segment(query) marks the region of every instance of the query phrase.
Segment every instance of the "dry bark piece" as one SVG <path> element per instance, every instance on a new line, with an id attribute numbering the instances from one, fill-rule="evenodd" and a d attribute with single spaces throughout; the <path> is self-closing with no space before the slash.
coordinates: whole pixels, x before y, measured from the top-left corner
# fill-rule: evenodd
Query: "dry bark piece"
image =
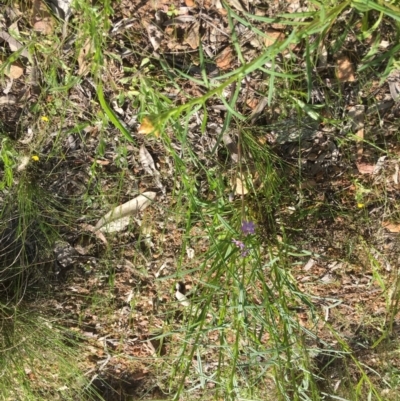
<path id="1" fill-rule="evenodd" d="M 147 191 L 149 192 L 145 192 L 131 200 L 115 208 L 102 217 L 95 226 L 94 231 L 98 230 L 107 224 L 115 221 L 142 211 L 149 206 L 156 196 L 155 192 Z"/>
<path id="2" fill-rule="evenodd" d="M 336 70 L 337 78 L 342 82 L 351 82 L 355 81 L 355 71 L 353 63 L 350 60 L 347 56 L 342 56 L 337 58 L 337 66 Z"/>

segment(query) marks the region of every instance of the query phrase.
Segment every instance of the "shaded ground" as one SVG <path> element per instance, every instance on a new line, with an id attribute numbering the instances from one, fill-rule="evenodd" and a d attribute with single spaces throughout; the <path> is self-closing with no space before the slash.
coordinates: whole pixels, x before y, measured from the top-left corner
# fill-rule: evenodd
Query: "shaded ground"
<path id="1" fill-rule="evenodd" d="M 396 77 L 388 76 L 387 65 L 376 64 L 358 74 L 356 68 L 369 63 L 367 55 L 374 43 L 358 39 L 356 29 L 346 31 L 340 46 L 331 40 L 353 17 L 354 10 L 335 23 L 322 42 L 330 56 L 312 68 L 310 110 L 287 103 L 283 93 L 289 89 L 306 92 L 304 53 L 315 37 L 291 47 L 292 59 L 277 56 L 278 72 L 302 75 L 277 87 L 272 103 L 268 106 L 269 75 L 258 70 L 246 76 L 235 96 L 236 85 L 229 85 L 224 96 L 228 102 L 236 97 L 235 110 L 248 118 L 245 122 L 233 119 L 229 130 L 220 138 L 228 111 L 226 104 L 214 97 L 207 104 L 207 120 L 201 108 L 184 121 L 187 128 L 168 126 L 165 132 L 176 155 L 153 135 L 147 136 L 142 122 L 145 115 L 183 104 L 207 92 L 207 81 L 235 69 L 290 33 L 290 27 L 280 22 L 252 22 L 258 30 L 274 38 L 272 44 L 236 20 L 233 32 L 226 11 L 219 2 L 199 5 L 187 0 L 185 4 L 121 1 L 108 21 L 100 23 L 107 36 L 102 43 L 87 42 L 91 23 L 84 20 L 84 9 L 76 9 L 64 31 L 56 30 L 46 35 L 35 32 L 37 43 L 63 38 L 60 49 L 37 50 L 35 60 L 19 78 L 4 77 L 0 90 L 9 92 L 1 98 L 2 139 L 12 140 L 12 147 L 28 157 L 29 163 L 19 158 L 14 180 L 34 191 L 40 217 L 51 229 L 52 244 L 42 249 L 32 233 L 27 263 L 39 265 L 30 288 L 46 288 L 46 294 L 37 301 L 42 311 L 51 311 L 65 327 L 85 345 L 81 363 L 90 380 L 106 400 L 163 399 L 176 389 L 164 367 L 177 364 L 177 350 L 187 324 L 187 313 L 175 296 L 176 284 L 181 282 L 181 292 L 198 301 L 210 291 L 198 266 L 212 266 L 202 259 L 214 240 L 207 229 L 215 219 L 208 206 L 220 201 L 207 176 L 215 171 L 226 188 L 223 195 L 240 205 L 241 199 L 235 180 L 237 145 L 240 141 L 253 191 L 245 198 L 255 217 L 259 243 L 276 245 L 276 255 L 261 255 L 266 265 L 273 256 L 286 254 L 287 266 L 300 291 L 310 295 L 313 308 L 293 303 L 294 314 L 302 326 L 318 335 L 314 343 L 306 339 L 306 346 L 330 350 L 314 354 L 316 371 L 333 381 L 322 385 L 331 389 L 352 384 L 341 384 L 340 373 L 345 365 L 351 379 L 358 375 L 354 366 L 335 357 L 333 350 L 342 345 L 327 325 L 339 333 L 359 361 L 378 371 L 386 361 L 381 346 L 398 335 L 398 190 L 399 186 L 398 103 L 394 100 Z M 91 230 L 98 220 L 113 207 L 151 189 L 157 193 L 157 201 L 120 232 L 99 236 Z M 102 115 L 91 71 L 97 45 L 102 46 L 104 67 L 101 76 L 107 101 L 136 140 L 130 144 Z M 251 151 L 252 142 L 268 150 L 276 176 L 282 180 L 280 201 L 272 204 L 261 195 L 264 182 Z M 251 13 L 273 18 L 280 13 L 311 11 L 312 4 L 289 2 L 261 3 L 251 6 Z M 202 218 L 188 220 L 192 197 L 175 196 L 183 185 L 176 154 L 193 181 L 193 189 L 204 211 Z M 3 30 L 16 21 L 21 31 L 33 29 L 20 5 L 4 6 Z M 204 341 L 206 367 L 209 375 L 218 367 L 212 350 L 219 337 L 210 330 Z M 396 40 L 390 26 L 381 25 L 381 54 L 394 48 Z M 4 213 L 5 237 L 14 230 L 8 213 Z M 8 204 L 13 191 L 5 186 L 0 205 Z M 143 146 L 149 153 L 154 169 L 143 163 Z M 257 289 L 247 288 L 248 294 L 254 292 L 254 303 L 261 306 L 265 300 L 257 299 Z M 13 54 L 4 40 L 0 44 L 7 57 Z M 266 268 L 259 288 L 271 280 Z M 2 162 L 2 180 L 7 180 L 7 163 Z M 198 385 L 189 378 L 183 381 L 187 389 Z M 221 294 L 216 290 L 213 306 L 219 304 Z M 314 121 L 313 109 L 325 119 Z M 397 367 L 398 359 L 390 358 L 391 368 Z M 244 12 L 237 4 L 233 7 L 239 15 Z M 233 331 L 226 342 L 235 343 Z M 202 43 L 203 61 L 197 49 Z M 212 381 L 205 385 L 212 394 Z M 316 326 L 314 312 L 321 316 Z M 265 378 L 265 387 L 274 386 Z M 202 396 L 196 391 L 192 399 Z"/>

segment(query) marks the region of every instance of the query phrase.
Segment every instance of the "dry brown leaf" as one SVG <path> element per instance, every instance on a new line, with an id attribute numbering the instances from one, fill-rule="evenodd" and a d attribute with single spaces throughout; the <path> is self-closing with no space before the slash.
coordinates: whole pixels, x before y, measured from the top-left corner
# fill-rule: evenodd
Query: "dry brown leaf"
<path id="1" fill-rule="evenodd" d="M 147 135 L 149 134 L 153 134 L 157 137 L 159 137 L 160 133 L 159 130 L 156 129 L 153 123 L 149 117 L 144 117 L 142 120 L 142 122 L 138 130 L 138 133 Z"/>
<path id="2" fill-rule="evenodd" d="M 230 68 L 233 60 L 233 54 L 232 49 L 228 46 L 217 56 L 215 60 L 217 67 L 218 67 L 222 70 L 226 70 L 226 69 Z"/>
<path id="3" fill-rule="evenodd" d="M 198 22 L 194 22 L 196 23 L 192 24 L 188 31 L 185 41 L 193 50 L 197 49 L 199 46 L 199 40 L 200 42 L 199 33 L 200 23 Z"/>
<path id="4" fill-rule="evenodd" d="M 85 75 L 89 73 L 90 68 L 90 64 L 89 59 L 93 53 L 92 44 L 91 38 L 87 38 L 83 46 L 80 50 L 78 57 L 78 63 L 79 67 L 78 72 L 79 75 Z"/>
<path id="5" fill-rule="evenodd" d="M 392 223 L 388 221 L 383 221 L 382 223 L 382 227 L 383 227 L 388 230 L 388 231 L 392 233 L 396 233 L 400 232 L 400 224 Z"/>
<path id="6" fill-rule="evenodd" d="M 20 78 L 23 75 L 24 71 L 24 70 L 21 64 L 17 62 L 15 62 L 11 64 L 9 70 L 7 70 L 5 71 L 5 75 L 9 77 L 9 78 L 16 79 Z"/>
<path id="7" fill-rule="evenodd" d="M 266 35 L 268 36 L 264 38 L 264 44 L 267 48 L 268 47 L 272 46 L 275 42 L 284 40 L 285 36 L 282 32 L 274 30 L 267 30 Z"/>
<path id="8" fill-rule="evenodd" d="M 355 71 L 353 63 L 350 60 L 347 56 L 342 56 L 337 59 L 337 63 L 336 74 L 338 79 L 342 82 L 351 82 L 355 81 Z"/>
<path id="9" fill-rule="evenodd" d="M 54 21 L 52 16 L 49 12 L 45 4 L 40 0 L 34 0 L 33 5 L 33 11 L 32 18 L 31 22 L 34 30 L 43 34 L 46 35 L 52 34 L 54 30 Z"/>
<path id="10" fill-rule="evenodd" d="M 372 174 L 374 173 L 375 165 L 367 164 L 369 163 L 360 162 L 356 162 L 357 170 L 358 168 L 359 173 L 364 174 Z"/>
<path id="11" fill-rule="evenodd" d="M 192 0 L 186 0 L 184 1 L 186 6 L 189 7 L 195 7 L 196 5 L 196 3 Z"/>

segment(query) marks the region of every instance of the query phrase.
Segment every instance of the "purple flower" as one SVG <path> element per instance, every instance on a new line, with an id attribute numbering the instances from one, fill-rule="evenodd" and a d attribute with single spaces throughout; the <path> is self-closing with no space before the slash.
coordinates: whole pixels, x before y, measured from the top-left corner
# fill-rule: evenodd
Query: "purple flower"
<path id="1" fill-rule="evenodd" d="M 232 239 L 232 241 L 236 246 L 237 247 L 241 249 L 241 255 L 242 257 L 246 257 L 249 253 L 249 251 L 243 242 L 235 239 Z"/>
<path id="2" fill-rule="evenodd" d="M 244 235 L 254 234 L 255 232 L 255 226 L 254 222 L 250 221 L 243 221 L 242 224 L 241 229 Z"/>
<path id="3" fill-rule="evenodd" d="M 232 241 L 236 246 L 242 250 L 246 249 L 245 248 L 245 244 L 241 241 L 234 239 L 232 239 Z"/>

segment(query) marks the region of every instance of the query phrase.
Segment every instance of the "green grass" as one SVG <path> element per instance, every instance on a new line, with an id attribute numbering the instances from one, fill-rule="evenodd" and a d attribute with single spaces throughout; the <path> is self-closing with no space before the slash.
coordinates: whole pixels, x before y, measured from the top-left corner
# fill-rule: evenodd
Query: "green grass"
<path id="1" fill-rule="evenodd" d="M 213 79 L 203 72 L 199 78 L 176 69 L 133 44 L 141 32 L 125 32 L 121 37 L 134 48 L 131 61 L 124 63 L 115 51 L 116 40 L 108 35 L 114 15 L 110 2 L 91 7 L 87 2 L 75 3 L 75 18 L 67 26 L 69 34 L 76 35 L 72 50 L 63 52 L 62 22 L 57 20 L 56 29 L 43 46 L 41 35 L 24 36 L 25 44 L 35 56 L 41 76 L 40 92 L 36 102 L 29 104 L 29 121 L 36 136 L 27 146 L 18 141 L 25 132 L 18 132 L 13 138 L 1 131 L 1 233 L 12 231 L 13 257 L 2 256 L 5 265 L 0 280 L 8 288 L 1 300 L 3 332 L 1 356 L 3 398 L 68 400 L 101 397 L 85 390 L 90 377 L 85 377 L 85 363 L 76 364 L 80 344 L 65 345 L 59 324 L 71 324 L 74 314 L 54 319 L 45 301 L 52 298 L 50 274 L 54 241 L 80 237 L 80 222 L 93 224 L 113 207 L 134 197 L 151 181 L 140 182 L 137 150 L 143 142 L 157 160 L 168 195 L 157 199 L 153 214 L 146 210 L 141 228 L 133 221 L 127 234 L 106 235 L 110 245 L 101 247 L 93 276 L 79 278 L 79 285 L 90 285 L 92 293 L 78 298 L 84 307 L 77 316 L 75 326 L 85 331 L 87 316 L 95 316 L 103 325 L 122 310 L 119 280 L 125 280 L 118 266 L 126 259 L 133 265 L 134 294 L 124 335 L 115 332 L 122 350 L 130 338 L 138 335 L 140 345 L 150 337 L 164 341 L 167 353 L 156 350 L 156 356 L 141 359 L 116 349 L 107 351 L 134 370 L 146 365 L 153 384 L 170 399 L 323 400 L 394 400 L 399 386 L 397 362 L 398 342 L 393 335 L 397 313 L 399 284 L 397 266 L 387 271 L 374 239 L 363 233 L 379 229 L 382 220 L 398 218 L 398 209 L 388 186 L 345 172 L 343 188 L 331 200 L 317 187 L 303 187 L 308 180 L 297 162 L 278 155 L 264 137 L 290 120 L 297 122 L 299 131 L 308 118 L 338 131 L 346 129 L 348 94 L 344 84 L 335 79 L 333 57 L 326 72 L 318 70 L 323 44 L 330 55 L 362 49 L 352 57 L 357 58 L 359 91 L 354 101 L 372 106 L 378 100 L 370 94 L 371 81 L 383 81 L 398 60 L 398 11 L 396 3 L 349 1 L 312 3 L 308 11 L 278 15 L 273 19 L 225 7 L 231 32 L 239 23 L 263 39 L 266 25 L 278 21 L 285 27 L 286 39 L 261 50 L 249 61 L 237 33 L 230 38 L 238 61 L 236 68 Z M 342 329 L 350 324 L 336 307 L 318 303 L 320 285 L 303 287 L 301 269 L 311 257 L 322 262 L 333 257 L 332 247 L 337 249 L 336 258 L 358 274 L 371 277 L 367 291 L 376 283 L 384 296 L 385 312 L 365 321 L 359 332 L 371 342 L 364 355 L 355 345 L 359 340 Z M 266 117 L 260 125 L 253 124 L 243 97 L 243 79 L 262 81 L 252 93 L 267 99 Z M 145 137 L 128 127 L 113 107 L 126 107 L 139 123 L 146 117 L 155 129 Z M 346 165 L 354 164 L 354 131 L 337 139 Z M 364 139 L 365 150 L 397 159 L 376 136 Z M 190 284 L 188 308 L 175 300 L 175 282 Z M 91 44 L 86 76 L 77 74 L 78 61 L 88 39 Z M 231 134 L 239 149 L 236 162 L 223 144 L 223 134 Z M 79 142 L 81 161 L 65 146 L 70 135 Z M 179 84 L 190 81 L 202 89 L 202 95 L 194 97 Z M 138 313 L 148 319 L 148 332 L 139 335 Z M 248 235 L 240 229 L 244 220 L 256 223 L 255 232 Z M 237 177 L 250 193 L 232 195 Z M 319 241 L 328 244 L 320 256 L 308 249 Z M 125 73 L 115 79 L 108 69 L 113 62 Z M 166 257 L 174 260 L 161 275 L 154 277 Z M 223 119 L 209 107 L 218 103 L 226 107 Z M 201 67 L 210 59 L 200 46 L 198 58 Z M 329 228 L 344 230 L 341 240 L 335 239 Z M 325 100 L 321 105 L 313 99 L 320 88 Z M 31 277 L 40 278 L 40 292 L 30 282 Z M 143 305 L 151 287 L 152 308 Z M 370 313 L 367 305 L 359 304 L 359 315 Z M 378 47 L 383 38 L 391 43 L 386 51 Z M 167 87 L 187 100 L 168 96 Z M 86 103 L 78 102 L 82 92 L 91 99 Z M 210 135 L 213 120 L 222 126 Z M 29 161 L 26 167 L 18 170 L 24 155 Z M 95 159 L 111 161 L 111 166 L 98 164 Z M 187 257 L 188 248 L 196 250 L 193 259 Z M 378 215 L 369 213 L 371 205 L 378 207 Z M 176 230 L 176 244 L 172 244 L 172 230 Z M 333 321 L 325 322 L 328 308 Z M 32 257 L 31 242 L 37 247 Z M 156 220 L 163 215 L 164 226 Z"/>

